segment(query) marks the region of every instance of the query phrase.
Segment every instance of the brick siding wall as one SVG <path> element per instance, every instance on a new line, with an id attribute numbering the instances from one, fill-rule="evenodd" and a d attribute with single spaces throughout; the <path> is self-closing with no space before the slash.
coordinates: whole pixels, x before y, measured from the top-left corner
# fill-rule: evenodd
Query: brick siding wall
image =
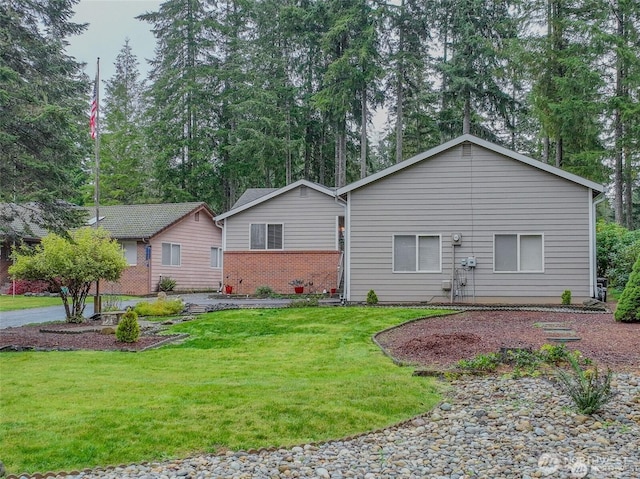
<path id="1" fill-rule="evenodd" d="M 123 272 L 118 282 L 113 283 L 104 281 L 100 283 L 100 290 L 101 294 L 115 294 L 143 296 L 154 292 L 158 284 L 152 285 L 150 290 L 148 274 L 148 270 L 145 259 L 145 244 L 141 242 L 137 242 L 137 264 L 127 267 Z M 96 292 L 93 286 L 91 292 Z"/>
<path id="2" fill-rule="evenodd" d="M 224 266 L 223 283 L 232 286 L 234 294 L 254 294 L 258 286 L 268 286 L 278 293 L 287 294 L 294 294 L 294 288 L 289 283 L 295 279 L 302 279 L 306 285 L 304 289 L 304 293 L 321 293 L 336 288 L 340 252 L 336 251 L 224 251 Z"/>

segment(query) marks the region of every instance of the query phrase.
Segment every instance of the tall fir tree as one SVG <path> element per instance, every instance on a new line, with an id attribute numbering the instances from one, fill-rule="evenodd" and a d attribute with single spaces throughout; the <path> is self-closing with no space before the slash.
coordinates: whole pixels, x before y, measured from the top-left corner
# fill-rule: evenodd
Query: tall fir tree
<path id="1" fill-rule="evenodd" d="M 157 202 L 157 195 L 154 191 L 153 165 L 146 147 L 144 132 L 144 112 L 142 98 L 144 91 L 144 82 L 140 80 L 137 58 L 133 53 L 129 40 L 127 38 L 115 61 L 115 75 L 106 81 L 103 105 L 101 144 L 101 179 L 100 183 L 101 191 L 100 197 L 103 204 L 134 204 Z"/>
<path id="2" fill-rule="evenodd" d="M 219 204 L 218 189 L 212 188 L 214 168 L 212 160 L 215 108 L 207 94 L 210 88 L 209 70 L 215 62 L 210 58 L 213 42 L 207 27 L 211 20 L 209 16 L 209 3 L 198 0 L 169 0 L 161 4 L 157 12 L 146 13 L 137 17 L 151 24 L 156 40 L 156 49 L 150 74 L 151 85 L 147 93 L 149 107 L 147 111 L 149 122 L 147 129 L 150 151 L 155 159 L 154 169 L 162 200 L 167 202 L 201 200 L 215 205 Z"/>
<path id="3" fill-rule="evenodd" d="M 499 121 L 509 128 L 513 111 L 516 106 L 506 84 L 500 81 L 499 72 L 503 70 L 507 62 L 504 46 L 512 39 L 516 37 L 516 24 L 511 16 L 509 2 L 498 0 L 493 1 L 475 0 L 441 0 L 438 7 L 439 17 L 439 37 L 443 47 L 443 55 L 439 64 L 441 75 L 442 106 L 440 117 L 440 127 L 442 139 L 448 139 L 463 133 L 472 133 L 493 141 L 498 140 L 490 122 Z"/>
<path id="4" fill-rule="evenodd" d="M 3 39 L 0 51 L 0 202 L 30 203 L 27 215 L 38 224 L 59 231 L 79 222 L 79 218 L 67 202 L 80 200 L 80 187 L 84 180 L 82 162 L 89 152 L 88 103 L 88 79 L 82 72 L 82 65 L 65 53 L 68 37 L 82 33 L 86 26 L 70 22 L 76 0 L 61 0 L 54 2 L 30 2 L 7 0 L 0 3 L 0 22 Z M 4 210 L 0 219 L 0 229 L 12 235 L 10 220 L 17 215 L 17 210 L 9 208 Z"/>

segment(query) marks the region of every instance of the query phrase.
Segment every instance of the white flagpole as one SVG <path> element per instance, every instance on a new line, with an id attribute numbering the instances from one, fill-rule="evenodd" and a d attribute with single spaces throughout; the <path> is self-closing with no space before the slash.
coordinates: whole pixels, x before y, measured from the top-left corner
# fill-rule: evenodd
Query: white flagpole
<path id="1" fill-rule="evenodd" d="M 100 119 L 99 121 L 100 99 L 99 91 L 100 89 L 100 59 L 98 56 L 95 84 L 95 100 L 96 104 L 95 123 L 95 141 L 94 145 L 95 153 L 95 191 L 94 195 L 95 205 L 95 224 L 96 230 L 99 226 L 100 184 L 99 182 L 100 162 Z M 99 278 L 96 282 L 96 288 L 94 300 L 94 314 L 99 314 L 101 312 L 100 283 Z"/>

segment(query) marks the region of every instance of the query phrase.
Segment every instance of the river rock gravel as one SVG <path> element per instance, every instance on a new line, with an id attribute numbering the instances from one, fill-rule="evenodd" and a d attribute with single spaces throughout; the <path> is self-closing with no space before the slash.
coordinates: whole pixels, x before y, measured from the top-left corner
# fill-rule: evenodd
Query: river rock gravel
<path id="1" fill-rule="evenodd" d="M 615 398 L 596 415 L 586 416 L 576 413 L 569 399 L 550 378 L 509 379 L 498 377 L 465 378 L 453 381 L 445 400 L 428 413 L 396 426 L 352 438 L 319 444 L 309 444 L 283 449 L 252 451 L 232 451 L 219 455 L 200 455 L 185 459 L 73 472 L 56 476 L 78 479 L 124 479 L 223 478 L 227 479 L 348 478 L 372 479 L 383 478 L 487 479 L 538 478 L 609 478 L 640 479 L 640 375 L 620 373 L 614 377 Z"/>

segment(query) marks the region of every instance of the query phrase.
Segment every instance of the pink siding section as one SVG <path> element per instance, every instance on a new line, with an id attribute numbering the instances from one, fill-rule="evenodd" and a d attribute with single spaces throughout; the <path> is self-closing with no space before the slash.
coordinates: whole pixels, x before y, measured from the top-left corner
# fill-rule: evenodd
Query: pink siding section
<path id="1" fill-rule="evenodd" d="M 222 248 L 222 231 L 208 215 L 205 211 L 201 210 L 190 214 L 163 232 L 153 237 L 150 241 L 152 252 L 150 278 L 151 292 L 156 291 L 160 277 L 170 277 L 176 281 L 176 291 L 191 291 L 218 290 L 222 279 L 222 267 L 216 268 L 211 267 L 211 248 Z M 170 243 L 180 245 L 180 266 L 162 265 L 162 243 Z"/>

